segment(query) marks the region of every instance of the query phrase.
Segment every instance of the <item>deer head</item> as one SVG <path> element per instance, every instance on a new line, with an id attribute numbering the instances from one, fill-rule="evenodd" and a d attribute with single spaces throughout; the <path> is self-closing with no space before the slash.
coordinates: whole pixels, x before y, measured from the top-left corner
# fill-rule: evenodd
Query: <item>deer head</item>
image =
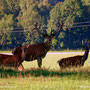
<path id="1" fill-rule="evenodd" d="M 82 40 L 82 45 L 83 49 L 88 50 L 90 49 L 90 43 L 88 41 Z"/>
<path id="2" fill-rule="evenodd" d="M 47 34 L 47 30 L 45 34 L 44 35 L 41 31 L 41 23 L 38 27 L 38 23 L 37 22 L 34 26 L 36 27 L 31 30 L 35 30 L 34 29 L 38 31 L 38 33 L 42 35 L 42 36 L 46 38 L 50 41 L 51 41 L 53 37 L 55 37 L 58 32 L 61 31 L 62 27 L 63 29 L 63 25 L 62 21 L 60 25 L 60 22 L 59 22 L 56 24 L 57 30 L 55 33 L 52 33 L 52 29 L 51 27 L 51 31 L 50 35 Z"/>
<path id="3" fill-rule="evenodd" d="M 24 54 L 27 48 L 26 46 L 19 45 L 18 47 L 13 49 L 12 52 L 14 55 L 19 54 L 21 54 L 23 52 Z"/>

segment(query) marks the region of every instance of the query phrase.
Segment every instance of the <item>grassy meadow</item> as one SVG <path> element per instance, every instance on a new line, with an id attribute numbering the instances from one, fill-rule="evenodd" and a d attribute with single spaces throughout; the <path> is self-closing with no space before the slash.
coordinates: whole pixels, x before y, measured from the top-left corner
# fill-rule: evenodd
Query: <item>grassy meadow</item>
<path id="1" fill-rule="evenodd" d="M 36 59 L 35 61 L 27 62 L 24 61 L 23 63 L 25 70 L 26 71 L 19 72 L 21 71 L 16 71 L 9 68 L 0 68 L 0 90 L 17 90 L 15 89 L 22 90 L 47 90 L 45 89 L 50 90 L 90 90 L 90 54 L 86 62 L 85 63 L 84 67 L 80 68 L 75 68 L 67 69 L 62 71 L 61 69 L 60 71 L 59 65 L 57 63 L 58 60 L 65 57 L 68 57 L 78 55 L 74 53 L 72 54 L 47 54 L 45 58 L 43 60 L 42 65 L 42 69 L 39 69 L 37 63 Z M 82 54 L 83 53 L 79 54 L 82 55 Z"/>

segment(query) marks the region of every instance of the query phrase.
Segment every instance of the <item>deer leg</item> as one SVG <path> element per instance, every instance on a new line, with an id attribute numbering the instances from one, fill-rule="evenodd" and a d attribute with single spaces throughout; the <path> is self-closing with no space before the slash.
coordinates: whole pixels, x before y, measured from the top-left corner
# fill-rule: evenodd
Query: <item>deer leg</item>
<path id="1" fill-rule="evenodd" d="M 42 65 L 42 59 L 39 59 L 37 60 L 38 66 L 40 69 Z"/>
<path id="2" fill-rule="evenodd" d="M 63 66 L 60 67 L 61 71 L 62 71 L 66 68 Z"/>
<path id="3" fill-rule="evenodd" d="M 16 67 L 12 67 L 12 70 L 18 70 L 18 68 Z"/>
<path id="4" fill-rule="evenodd" d="M 81 66 L 84 66 L 84 64 L 83 62 Z"/>
<path id="5" fill-rule="evenodd" d="M 21 63 L 18 68 L 19 71 L 23 71 L 24 69 L 23 65 Z"/>

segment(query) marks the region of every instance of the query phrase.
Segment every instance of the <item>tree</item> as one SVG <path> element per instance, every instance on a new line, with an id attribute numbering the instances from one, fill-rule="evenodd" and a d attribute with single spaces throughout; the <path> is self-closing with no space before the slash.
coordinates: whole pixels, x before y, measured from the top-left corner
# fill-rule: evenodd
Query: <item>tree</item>
<path id="1" fill-rule="evenodd" d="M 50 7 L 49 3 L 48 5 L 45 5 L 45 3 L 41 4 L 42 3 L 37 2 L 37 0 L 22 0 L 24 1 L 20 0 L 20 6 L 21 10 L 19 15 L 18 18 L 19 22 L 22 26 L 24 29 L 24 31 L 28 31 L 27 30 L 30 32 L 25 32 L 26 39 L 26 43 L 36 43 L 40 41 L 44 41 L 42 40 L 44 39 L 39 36 L 37 31 L 32 32 L 32 28 L 33 28 L 35 23 L 38 22 L 38 24 L 45 25 L 43 24 L 47 25 L 48 20 L 49 16 Z"/>
<path id="2" fill-rule="evenodd" d="M 14 25 L 13 19 L 13 15 L 6 15 L 5 13 L 4 17 L 1 18 L 0 23 L 0 45 L 2 45 L 1 48 L 3 47 L 7 48 L 5 47 L 9 47 L 7 46 L 11 44 L 10 36 L 11 32 L 8 32 L 13 30 L 13 23 Z"/>
<path id="3" fill-rule="evenodd" d="M 81 28 L 70 28 L 69 30 L 68 27 L 71 27 L 75 25 L 74 23 L 77 22 L 85 21 L 87 19 L 81 19 L 86 17 L 85 16 L 84 14 L 86 14 L 84 9 L 85 9 L 83 5 L 81 0 L 65 0 L 64 3 L 59 3 L 51 10 L 50 14 L 50 18 L 49 25 L 47 26 L 51 27 L 57 23 L 57 22 L 61 20 L 61 22 L 62 20 L 65 26 L 66 24 L 67 29 L 65 28 L 64 27 L 65 31 L 62 32 L 59 36 L 59 38 L 56 37 L 57 42 L 58 41 L 55 46 L 63 48 L 69 48 L 74 49 L 72 48 L 77 48 L 81 47 L 81 42 L 83 39 L 84 33 L 85 31 Z M 56 45 L 61 45 L 59 46 Z"/>
<path id="4" fill-rule="evenodd" d="M 11 48 L 11 46 L 15 46 L 15 43 L 12 42 L 16 41 L 12 39 L 16 37 L 18 38 L 17 40 L 16 38 L 17 42 L 16 40 L 17 43 L 19 38 L 21 36 L 16 34 L 16 36 L 14 32 L 13 35 L 15 36 L 12 36 L 12 31 L 14 31 L 14 28 L 19 26 L 16 24 L 18 23 L 17 18 L 18 15 L 20 10 L 19 4 L 19 0 L 1 0 L 0 5 L 0 31 L 1 29 L 0 33 L 1 32 L 0 36 L 1 40 L 0 45 L 1 43 L 1 47 L 5 48 L 3 49 L 7 48 Z"/>
<path id="5" fill-rule="evenodd" d="M 20 10 L 19 4 L 19 0 L 2 0 L 2 1 L 4 8 L 4 13 L 7 14 L 13 14 L 15 18 L 16 17 L 17 17 Z"/>
<path id="6" fill-rule="evenodd" d="M 0 19 L 3 17 L 4 13 L 4 6 L 2 0 L 0 0 Z"/>

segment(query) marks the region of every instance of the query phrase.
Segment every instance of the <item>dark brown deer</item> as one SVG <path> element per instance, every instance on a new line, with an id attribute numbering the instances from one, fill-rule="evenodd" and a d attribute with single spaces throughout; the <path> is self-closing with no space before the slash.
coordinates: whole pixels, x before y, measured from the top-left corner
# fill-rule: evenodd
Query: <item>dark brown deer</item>
<path id="1" fill-rule="evenodd" d="M 65 69 L 65 68 L 69 67 L 69 68 L 73 66 L 76 67 L 78 67 L 79 65 L 79 67 L 84 65 L 84 64 L 88 57 L 89 51 L 89 47 L 87 46 L 85 47 L 85 51 L 84 55 L 79 55 L 71 57 L 61 59 L 58 61 L 57 62 L 59 65 L 61 69 Z"/>
<path id="2" fill-rule="evenodd" d="M 41 29 L 41 24 L 38 28 L 38 26 L 36 22 L 35 28 L 32 30 L 36 29 L 34 30 L 37 30 L 39 34 L 40 34 L 47 39 L 47 41 L 43 43 L 39 43 L 30 45 L 27 45 L 27 48 L 25 54 L 25 59 L 26 61 L 30 61 L 37 60 L 37 61 L 39 68 L 41 68 L 42 62 L 42 58 L 44 58 L 49 50 L 51 46 L 51 42 L 53 37 L 55 37 L 56 34 L 60 31 L 61 31 L 61 30 L 63 26 L 63 22 L 62 24 L 59 23 L 55 26 L 57 26 L 57 30 L 56 33 L 52 34 L 52 30 L 50 35 L 46 34 L 48 33 L 44 34 L 42 33 L 40 27 Z"/>
<path id="3" fill-rule="evenodd" d="M 18 69 L 18 68 L 22 63 L 24 59 L 24 55 L 26 47 L 21 46 L 17 47 L 18 48 L 14 51 L 14 55 L 9 55 L 1 54 L 0 64 L 1 66 L 14 67 L 17 69 Z"/>

